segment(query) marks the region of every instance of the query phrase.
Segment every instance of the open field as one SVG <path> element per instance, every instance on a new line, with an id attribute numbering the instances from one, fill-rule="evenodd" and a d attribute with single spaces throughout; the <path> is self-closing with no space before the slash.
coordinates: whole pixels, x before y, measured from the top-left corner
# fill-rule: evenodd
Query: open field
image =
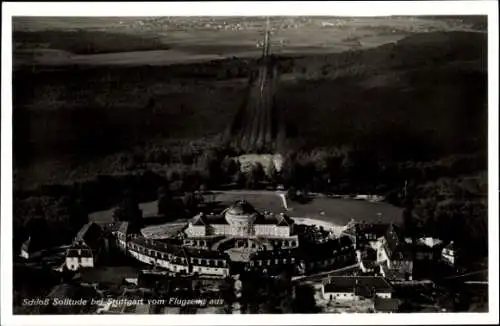
<path id="1" fill-rule="evenodd" d="M 233 191 L 221 192 L 217 191 L 212 195 L 205 195 L 205 201 L 216 201 L 228 206 L 238 200 L 246 200 L 252 204 L 257 210 L 261 211 L 268 210 L 275 213 L 285 212 L 292 217 L 304 217 L 317 219 L 331 222 L 336 224 L 343 225 L 347 224 L 352 219 L 358 221 L 392 223 L 401 223 L 401 209 L 392 205 L 383 202 L 373 203 L 365 201 L 342 199 L 316 198 L 305 204 L 301 204 L 289 202 L 292 211 L 287 211 L 283 208 L 281 199 L 275 192 L 269 191 Z M 113 209 L 90 214 L 90 220 L 101 223 L 106 222 L 111 222 Z M 153 202 L 141 203 L 140 206 L 145 216 L 153 216 L 157 214 L 157 208 L 156 201 Z"/>
<path id="2" fill-rule="evenodd" d="M 18 64 L 36 63 L 44 65 L 61 64 L 145 64 L 149 60 L 151 64 L 168 64 L 174 62 L 200 60 L 200 61 L 233 56 L 254 56 L 260 53 L 256 46 L 257 41 L 261 40 L 266 21 L 263 17 L 61 17 L 16 17 L 13 22 L 14 32 L 14 44 L 21 49 L 55 49 L 65 51 L 63 56 L 54 56 L 52 52 L 42 51 L 34 52 L 31 58 L 24 52 L 19 52 L 20 61 L 16 60 Z M 397 17 L 270 17 L 270 25 L 275 53 L 340 52 L 352 49 L 375 47 L 387 43 L 396 41 L 412 33 L 436 31 L 464 31 L 477 30 L 478 26 L 471 22 L 456 18 L 440 19 L 420 17 L 407 18 Z M 161 49 L 172 49 L 176 51 L 161 52 L 161 58 L 150 53 L 124 53 L 131 51 L 152 51 Z M 101 56 L 92 54 L 117 52 L 111 56 Z M 86 46 L 80 45 L 87 40 Z"/>

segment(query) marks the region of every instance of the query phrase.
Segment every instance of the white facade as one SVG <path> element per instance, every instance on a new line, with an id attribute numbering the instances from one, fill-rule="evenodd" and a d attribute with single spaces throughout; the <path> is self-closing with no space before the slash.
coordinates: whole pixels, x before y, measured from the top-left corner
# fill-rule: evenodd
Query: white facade
<path id="1" fill-rule="evenodd" d="M 229 268 L 225 267 L 221 267 L 203 266 L 195 266 L 197 265 L 193 266 L 193 273 L 196 273 L 208 275 L 229 276 Z"/>
<path id="2" fill-rule="evenodd" d="M 66 266 L 69 270 L 74 271 L 78 270 L 80 268 L 90 268 L 94 267 L 94 259 L 91 257 L 81 257 L 67 256 L 65 262 L 66 262 Z"/>
<path id="3" fill-rule="evenodd" d="M 354 288 L 353 291 L 345 292 L 325 292 L 324 287 L 322 289 L 324 299 L 329 300 L 333 300 L 340 301 L 344 300 L 348 301 L 351 300 L 359 300 L 360 298 L 359 296 L 354 293 Z M 390 292 L 376 292 L 375 295 L 376 297 L 384 299 L 391 299 L 392 297 L 392 293 Z"/>
<path id="4" fill-rule="evenodd" d="M 358 297 L 353 293 L 355 292 L 324 292 L 324 299 L 328 300 L 343 301 L 350 301 L 358 299 Z"/>
<path id="5" fill-rule="evenodd" d="M 273 218 L 268 220 L 269 216 L 265 217 L 260 215 L 251 205 L 244 201 L 239 201 L 234 205 L 225 210 L 223 214 L 225 221 L 221 223 L 219 219 L 210 221 L 210 218 L 200 214 L 195 217 L 193 221 L 189 223 L 187 230 L 185 232 L 188 237 L 201 237 L 213 235 L 224 235 L 238 237 L 251 237 L 255 236 L 276 237 L 289 237 L 293 232 L 293 220 L 288 226 L 288 218 L 283 215 L 277 218 Z M 265 221 L 259 221 L 261 217 Z"/>
<path id="6" fill-rule="evenodd" d="M 173 263 L 167 260 L 163 259 L 154 258 L 131 249 L 127 251 L 136 259 L 142 262 L 150 265 L 159 266 L 174 272 L 178 272 L 185 271 L 187 274 L 189 271 L 189 267 L 185 265 Z"/>
<path id="7" fill-rule="evenodd" d="M 231 234 L 235 231 L 232 230 L 230 225 L 226 224 L 211 224 L 210 227 L 209 226 L 211 232 L 210 233 L 214 235 L 222 235 Z"/>
<path id="8" fill-rule="evenodd" d="M 188 228 L 186 231 L 187 235 L 190 236 L 195 237 L 202 236 L 206 236 L 206 226 L 202 225 L 194 225 L 191 223 L 190 222 Z"/>
<path id="9" fill-rule="evenodd" d="M 20 255 L 21 258 L 27 259 L 39 257 L 41 256 L 42 251 L 31 252 L 31 253 L 27 251 L 22 249 Z"/>
<path id="10" fill-rule="evenodd" d="M 249 226 L 245 221 L 241 223 L 230 224 L 210 224 L 210 226 L 189 224 L 185 232 L 188 237 L 203 237 L 211 235 L 221 235 L 247 237 L 257 236 L 274 237 L 284 237 L 282 238 L 290 237 L 292 233 L 292 226 L 278 226 L 274 224 L 257 224 Z"/>
<path id="11" fill-rule="evenodd" d="M 382 263 L 386 262 L 388 268 L 391 268 L 391 260 L 390 260 L 384 247 L 383 246 L 379 246 L 376 254 L 377 256 L 377 263 Z"/>
<path id="12" fill-rule="evenodd" d="M 376 293 L 376 297 L 377 297 L 385 299 L 391 299 L 392 297 L 392 293 L 390 292 L 378 292 Z"/>
<path id="13" fill-rule="evenodd" d="M 253 224 L 258 214 L 244 215 L 238 215 L 230 213 L 231 209 L 225 213 L 225 217 L 231 227 L 230 229 L 231 235 L 238 236 L 245 236 L 252 235 L 254 232 Z"/>
<path id="14" fill-rule="evenodd" d="M 454 251 L 447 248 L 444 248 L 442 252 L 442 257 L 444 261 L 450 264 L 455 264 L 455 255 Z"/>

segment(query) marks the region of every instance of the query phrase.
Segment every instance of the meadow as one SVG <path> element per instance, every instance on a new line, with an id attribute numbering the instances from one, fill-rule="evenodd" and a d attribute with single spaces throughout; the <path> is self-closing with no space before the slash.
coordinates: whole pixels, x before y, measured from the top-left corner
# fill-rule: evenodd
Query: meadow
<path id="1" fill-rule="evenodd" d="M 258 191 L 237 190 L 233 191 L 216 191 L 211 194 L 204 195 L 206 202 L 218 202 L 223 206 L 228 206 L 239 200 L 246 200 L 250 203 L 258 210 L 262 212 L 266 210 L 278 214 L 283 212 L 293 217 L 301 217 L 317 219 L 326 221 L 341 225 L 346 225 L 352 218 L 357 221 L 390 223 L 400 224 L 402 221 L 402 209 L 387 203 L 382 202 L 374 203 L 366 201 L 346 199 L 335 199 L 323 197 L 314 198 L 312 201 L 302 204 L 289 201 L 288 203 L 290 211 L 285 210 L 281 200 L 277 193 L 272 191 Z M 90 213 L 89 220 L 99 223 L 107 223 L 112 222 L 113 209 Z M 157 216 L 157 201 L 142 203 L 138 206 L 142 209 L 144 217 Z"/>

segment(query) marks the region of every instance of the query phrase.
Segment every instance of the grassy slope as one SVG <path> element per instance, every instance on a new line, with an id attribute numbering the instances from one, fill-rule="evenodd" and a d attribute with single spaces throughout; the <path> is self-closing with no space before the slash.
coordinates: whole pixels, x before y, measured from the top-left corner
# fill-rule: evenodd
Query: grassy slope
<path id="1" fill-rule="evenodd" d="M 290 128 L 297 131 L 297 136 L 310 146 L 355 143 L 367 144 L 387 153 L 423 151 L 433 148 L 436 155 L 486 147 L 486 83 L 485 34 L 477 33 L 454 32 L 421 34 L 413 35 L 393 45 L 386 45 L 373 49 L 326 55 L 314 55 L 281 59 L 282 70 L 286 71 L 277 94 L 277 103 L 286 113 Z M 76 153 L 95 161 L 93 157 L 105 155 L 155 137 L 195 139 L 222 133 L 233 117 L 245 93 L 245 79 L 232 79 L 247 76 L 250 61 L 235 60 L 226 62 L 168 67 L 113 67 L 71 69 L 31 71 L 17 71 L 14 76 L 14 107 L 15 157 L 19 167 L 28 167 L 44 158 L 51 160 L 59 155 Z M 62 165 L 53 170 L 59 172 L 75 168 Z M 43 172 L 29 175 L 43 181 Z M 21 175 L 29 170 L 21 169 Z M 49 167 L 45 174 L 51 174 Z"/>

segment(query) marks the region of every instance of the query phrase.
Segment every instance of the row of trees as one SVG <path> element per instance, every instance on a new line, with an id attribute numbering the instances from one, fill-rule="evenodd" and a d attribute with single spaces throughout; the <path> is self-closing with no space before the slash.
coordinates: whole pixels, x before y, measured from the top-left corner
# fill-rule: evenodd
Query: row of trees
<path id="1" fill-rule="evenodd" d="M 63 196 L 58 198 L 45 196 L 39 197 L 31 197 L 24 199 L 14 198 L 13 209 L 14 209 L 13 230 L 13 240 L 14 250 L 17 250 L 21 244 L 27 237 L 31 236 L 33 241 L 47 247 L 54 245 L 58 245 L 69 242 L 80 228 L 88 221 L 88 215 L 83 202 L 80 198 L 73 196 Z"/>

